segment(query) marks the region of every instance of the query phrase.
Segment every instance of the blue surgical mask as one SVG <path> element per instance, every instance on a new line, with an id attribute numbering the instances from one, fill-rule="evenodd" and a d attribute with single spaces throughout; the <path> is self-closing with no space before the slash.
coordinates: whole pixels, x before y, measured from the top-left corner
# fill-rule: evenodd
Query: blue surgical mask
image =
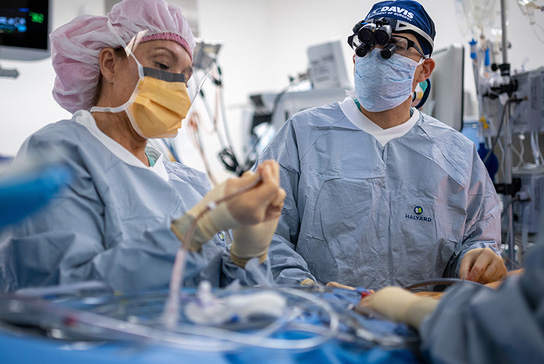
<path id="1" fill-rule="evenodd" d="M 418 63 L 409 58 L 396 54 L 389 59 L 382 59 L 379 49 L 374 49 L 364 57 L 355 57 L 355 89 L 358 100 L 364 109 L 371 112 L 379 112 L 392 109 L 400 105 L 412 96 L 412 89 L 413 79 L 417 66 L 423 63 L 423 57 Z"/>

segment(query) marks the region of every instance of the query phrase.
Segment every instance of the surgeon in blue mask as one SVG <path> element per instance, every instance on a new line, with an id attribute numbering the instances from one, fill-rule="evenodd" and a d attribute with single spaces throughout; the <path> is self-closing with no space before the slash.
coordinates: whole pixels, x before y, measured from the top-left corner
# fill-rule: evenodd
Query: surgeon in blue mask
<path id="1" fill-rule="evenodd" d="M 300 112 L 287 121 L 261 155 L 259 163 L 267 159 L 277 159 L 281 168 L 281 184 L 287 193 L 285 204 L 269 253 L 273 273 L 277 282 L 289 284 L 337 283 L 376 289 L 389 285 L 406 285 L 424 280 L 445 277 L 461 278 L 484 283 L 500 279 L 507 271 L 499 254 L 500 232 L 500 206 L 494 187 L 473 144 L 458 132 L 411 106 L 413 93 L 417 84 L 429 78 L 435 66 L 431 57 L 435 35 L 434 23 L 421 4 L 415 1 L 400 0 L 377 2 L 365 18 L 354 26 L 348 40 L 354 51 L 355 93 L 342 101 Z"/>

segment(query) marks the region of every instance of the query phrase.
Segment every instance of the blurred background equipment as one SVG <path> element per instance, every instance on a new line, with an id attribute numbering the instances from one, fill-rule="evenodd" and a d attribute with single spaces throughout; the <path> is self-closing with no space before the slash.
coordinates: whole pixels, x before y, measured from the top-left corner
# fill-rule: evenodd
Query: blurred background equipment
<path id="1" fill-rule="evenodd" d="M 347 76 L 347 72 L 341 47 L 343 43 L 339 40 L 322 43 L 312 46 L 307 49 L 309 65 L 309 77 L 313 89 L 348 88 L 351 86 Z"/>
<path id="2" fill-rule="evenodd" d="M 535 70 L 516 73 L 512 76 L 517 88 L 513 95 L 522 101 L 513 105 L 511 113 L 512 131 L 515 134 L 531 132 L 536 133 L 544 131 L 544 66 Z"/>
<path id="3" fill-rule="evenodd" d="M 51 18 L 52 20 L 52 0 L 29 0 L 25 1 L 7 0 L 3 0 L 0 6 L 0 59 L 19 60 L 27 61 L 48 58 L 50 55 L 50 49 L 48 35 L 52 29 Z"/>
<path id="4" fill-rule="evenodd" d="M 250 134 L 248 152 L 245 158 L 245 165 L 251 167 L 259 154 L 278 129 L 291 117 L 298 112 L 312 107 L 316 107 L 343 100 L 346 96 L 346 92 L 353 89 L 349 80 L 342 49 L 344 43 L 339 40 L 334 40 L 310 46 L 307 50 L 308 70 L 297 75 L 289 77 L 289 83 L 279 93 L 266 92 L 250 95 L 253 112 L 249 133 Z"/>
<path id="5" fill-rule="evenodd" d="M 48 35 L 52 29 L 52 0 L 28 0 L 23 2 L 14 0 L 3 0 L 0 6 L 0 59 L 23 61 L 34 61 L 50 57 L 50 49 Z M 0 64 L 0 77 L 16 78 L 20 75 L 17 69 L 3 69 Z"/>
<path id="6" fill-rule="evenodd" d="M 468 0 L 455 0 L 461 31 L 472 38 L 469 43 L 478 103 L 478 119 L 480 123 L 480 150 L 486 150 L 481 156 L 494 181 L 498 193 L 502 196 L 503 206 L 503 242 L 504 256 L 510 268 L 515 268 L 521 264 L 532 233 L 536 232 L 535 221 L 539 220 L 539 208 L 542 167 L 544 163 L 539 144 L 539 136 L 544 118 L 544 86 L 543 67 L 533 70 L 511 70 L 507 51 L 511 46 L 507 31 L 508 1 Z M 539 41 L 543 43 L 542 27 L 535 19 L 535 12 L 544 11 L 544 7 L 533 0 L 518 0 L 518 5 Z M 491 170 L 489 162 L 494 159 L 498 156 L 499 166 L 497 175 Z M 516 134 L 518 149 L 513 143 Z M 513 156 L 517 159 L 516 165 Z"/>
<path id="7" fill-rule="evenodd" d="M 438 49 L 433 52 L 432 57 L 435 60 L 436 66 L 431 76 L 431 91 L 428 99 L 422 108 L 422 111 L 434 117 L 449 126 L 459 131 L 463 130 L 464 104 L 464 47 L 460 44 L 453 44 L 445 48 Z"/>

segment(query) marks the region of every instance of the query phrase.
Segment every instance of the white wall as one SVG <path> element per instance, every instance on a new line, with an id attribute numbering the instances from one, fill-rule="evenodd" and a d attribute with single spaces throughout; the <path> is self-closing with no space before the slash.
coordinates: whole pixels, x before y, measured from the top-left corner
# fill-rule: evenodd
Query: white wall
<path id="1" fill-rule="evenodd" d="M 247 126 L 248 95 L 268 91 L 278 91 L 287 85 L 288 76 L 306 71 L 307 64 L 306 50 L 308 46 L 332 39 L 342 39 L 347 67 L 351 70 L 351 52 L 345 40 L 354 24 L 365 16 L 374 1 L 366 0 L 340 0 L 336 1 L 306 0 L 198 0 L 200 34 L 203 39 L 222 41 L 224 45 L 219 57 L 223 72 L 229 123 L 237 152 L 242 155 L 241 145 Z M 0 61 L 3 68 L 17 67 L 22 75 L 16 80 L 0 79 L 0 154 L 14 154 L 25 137 L 45 124 L 70 116 L 67 112 L 58 107 L 50 95 L 54 77 L 49 60 L 32 63 Z M 518 7 L 516 0 L 507 0 L 509 7 L 509 23 L 508 34 L 512 47 L 509 51 L 509 61 L 514 69 L 518 69 L 524 64 L 526 69 L 534 69 L 544 64 L 544 45 L 538 41 Z M 454 0 L 420 0 L 436 23 L 437 33 L 435 48 L 441 48 L 453 43 L 467 44 L 469 39 L 459 29 Z M 55 28 L 83 12 L 100 14 L 103 10 L 103 0 L 54 0 L 55 9 L 53 21 Z M 203 170 L 203 165 L 183 129 L 178 140 L 184 162 Z M 212 167 L 220 180 L 227 176 L 215 155 L 219 149 L 217 138 L 213 136 L 205 136 L 207 153 Z M 474 94 L 474 83 L 467 53 L 465 72 L 465 87 Z M 537 14 L 537 21 L 544 22 L 544 14 Z M 171 0 L 173 4 L 182 0 Z"/>

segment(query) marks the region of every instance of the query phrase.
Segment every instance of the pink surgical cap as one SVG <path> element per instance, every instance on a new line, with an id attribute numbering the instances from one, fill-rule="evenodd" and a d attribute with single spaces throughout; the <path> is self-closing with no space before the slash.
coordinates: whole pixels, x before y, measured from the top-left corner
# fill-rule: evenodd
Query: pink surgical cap
<path id="1" fill-rule="evenodd" d="M 187 21 L 183 15 L 180 7 L 167 4 L 164 0 L 124 0 L 113 7 L 110 13 L 105 16 L 93 16 L 87 15 L 78 17 L 57 29 L 50 34 L 52 54 L 52 62 L 56 75 L 53 91 L 53 97 L 63 108 L 73 113 L 79 110 L 90 110 L 94 99 L 100 74 L 99 55 L 102 49 L 108 47 L 117 48 L 122 46 L 106 25 L 109 20 L 123 41 L 128 44 L 131 39 L 142 30 L 146 31 L 143 41 L 159 39 L 173 40 L 183 46 L 192 58 L 192 53 L 195 46 L 194 38 Z"/>

